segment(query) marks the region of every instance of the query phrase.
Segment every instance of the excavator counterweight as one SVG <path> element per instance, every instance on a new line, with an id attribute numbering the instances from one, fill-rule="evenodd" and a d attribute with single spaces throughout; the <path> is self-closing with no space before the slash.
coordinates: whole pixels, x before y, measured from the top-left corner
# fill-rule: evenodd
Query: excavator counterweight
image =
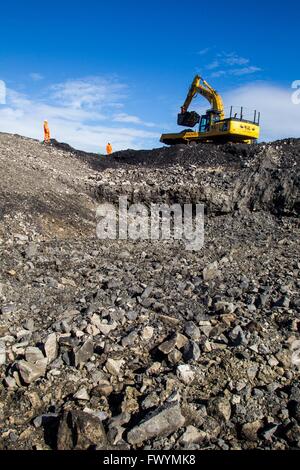
<path id="1" fill-rule="evenodd" d="M 245 120 L 242 107 L 238 117 L 238 113 L 233 114 L 232 107 L 229 118 L 225 118 L 223 101 L 220 95 L 201 77 L 198 74 L 194 79 L 190 87 L 185 101 L 178 116 L 177 124 L 184 127 L 193 128 L 199 123 L 199 129 L 196 131 L 192 129 L 178 133 L 162 135 L 160 141 L 168 145 L 174 145 L 180 143 L 198 142 L 215 143 L 221 143 L 236 142 L 249 143 L 256 142 L 259 137 L 260 131 L 259 120 L 260 122 L 260 114 L 255 111 L 253 120 Z M 205 115 L 200 116 L 196 111 L 188 111 L 192 100 L 199 94 L 209 101 L 211 107 Z"/>

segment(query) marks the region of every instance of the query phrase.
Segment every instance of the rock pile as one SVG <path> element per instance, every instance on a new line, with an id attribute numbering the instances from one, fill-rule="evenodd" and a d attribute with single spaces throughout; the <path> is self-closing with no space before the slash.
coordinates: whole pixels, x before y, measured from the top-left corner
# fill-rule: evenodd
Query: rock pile
<path id="1" fill-rule="evenodd" d="M 165 149 L 139 153 L 128 151 L 108 159 L 80 154 L 54 144 L 48 148 L 33 140 L 0 134 L 1 210 L 0 237 L 0 449 L 290 449 L 300 447 L 300 397 L 299 374 L 300 327 L 299 192 L 299 141 L 288 141 L 254 147 L 234 146 Z M 181 241 L 98 241 L 95 235 L 95 210 L 99 201 L 115 201 L 126 193 L 131 201 L 204 202 L 206 206 L 205 247 L 199 252 L 187 251 Z"/>

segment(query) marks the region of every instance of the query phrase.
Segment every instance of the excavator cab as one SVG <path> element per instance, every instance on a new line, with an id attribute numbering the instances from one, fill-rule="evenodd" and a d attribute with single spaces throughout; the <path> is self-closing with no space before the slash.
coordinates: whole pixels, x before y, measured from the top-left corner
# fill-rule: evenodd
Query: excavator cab
<path id="1" fill-rule="evenodd" d="M 202 133 L 207 132 L 208 128 L 209 130 L 210 121 L 209 117 L 206 113 L 206 115 L 201 116 L 201 119 L 199 128 L 199 132 Z"/>

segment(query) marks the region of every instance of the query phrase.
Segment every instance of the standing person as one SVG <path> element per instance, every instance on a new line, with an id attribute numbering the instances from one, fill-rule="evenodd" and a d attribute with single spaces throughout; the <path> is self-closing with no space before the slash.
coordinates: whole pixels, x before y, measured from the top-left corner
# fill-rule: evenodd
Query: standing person
<path id="1" fill-rule="evenodd" d="M 107 155 L 111 155 L 113 151 L 111 143 L 108 143 L 106 147 L 106 151 Z"/>
<path id="2" fill-rule="evenodd" d="M 44 122 L 44 142 L 46 143 L 50 143 L 50 131 L 49 127 L 48 122 L 46 119 Z"/>

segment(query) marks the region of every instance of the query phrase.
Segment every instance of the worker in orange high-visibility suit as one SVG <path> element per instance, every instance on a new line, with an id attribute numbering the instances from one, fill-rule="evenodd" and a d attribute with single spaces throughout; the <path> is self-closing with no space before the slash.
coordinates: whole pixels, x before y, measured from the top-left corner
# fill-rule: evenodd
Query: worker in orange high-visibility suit
<path id="1" fill-rule="evenodd" d="M 106 151 L 107 155 L 113 154 L 112 153 L 113 151 L 112 146 L 109 142 L 106 147 Z"/>
<path id="2" fill-rule="evenodd" d="M 50 131 L 49 127 L 48 122 L 46 119 L 44 122 L 44 142 L 46 143 L 50 143 Z"/>

